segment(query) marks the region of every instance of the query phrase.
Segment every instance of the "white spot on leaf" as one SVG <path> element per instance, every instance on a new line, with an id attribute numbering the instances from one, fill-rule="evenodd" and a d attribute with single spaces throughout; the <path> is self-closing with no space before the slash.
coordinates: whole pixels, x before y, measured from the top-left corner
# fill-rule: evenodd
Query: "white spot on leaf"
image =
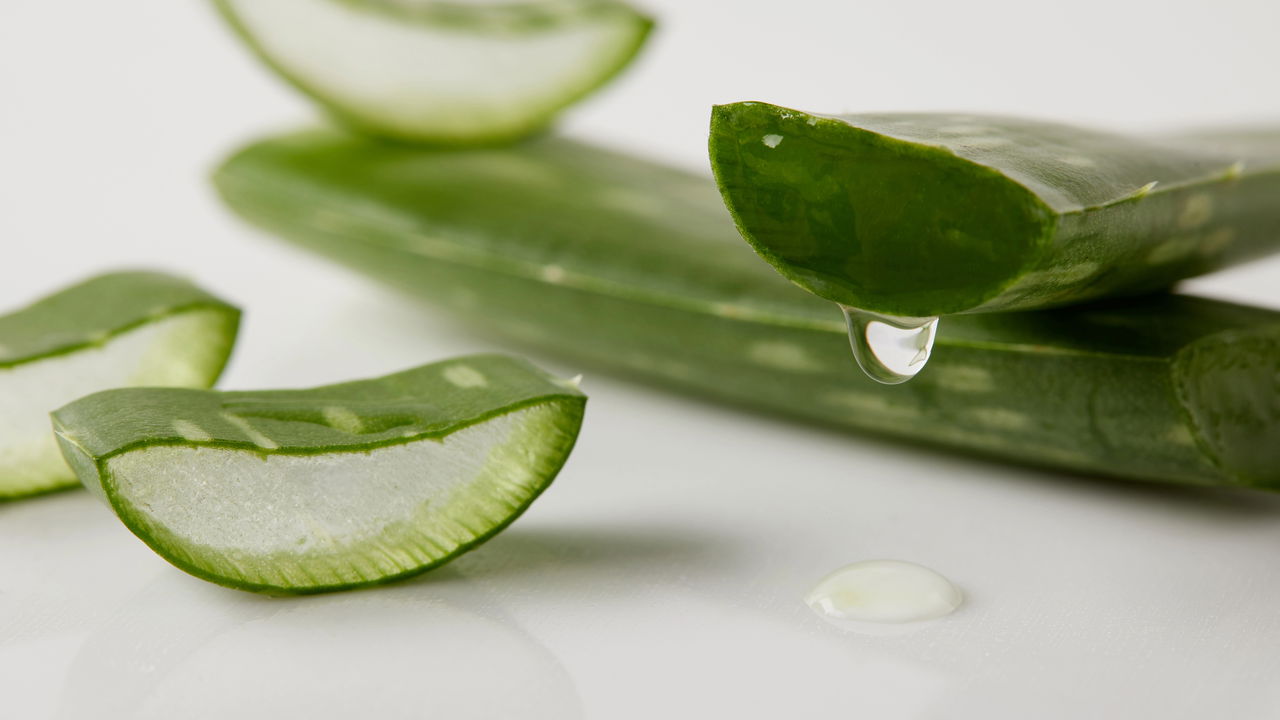
<path id="1" fill-rule="evenodd" d="M 1196 250 L 1199 244 L 1199 239 L 1194 235 L 1186 235 L 1173 238 L 1157 245 L 1148 252 L 1146 259 L 1149 264 L 1162 264 L 1182 259 Z"/>
<path id="2" fill-rule="evenodd" d="M 242 432 L 248 440 L 256 445 L 265 449 L 277 449 L 280 445 L 269 438 L 256 429 L 245 419 L 239 416 L 228 413 L 223 413 L 223 418 Z"/>
<path id="3" fill-rule="evenodd" d="M 335 406 L 330 406 L 322 409 L 322 415 L 326 423 L 338 430 L 351 434 L 360 434 L 363 429 L 363 422 L 357 414 L 346 408 Z"/>
<path id="4" fill-rule="evenodd" d="M 1178 226 L 1184 229 L 1192 229 L 1200 227 L 1209 221 L 1213 212 L 1213 200 L 1208 194 L 1198 193 L 1187 198 L 1183 205 L 1178 217 Z"/>
<path id="5" fill-rule="evenodd" d="M 943 365 L 934 368 L 931 377 L 938 386 L 955 392 L 978 393 L 989 392 L 995 389 L 994 378 L 989 371 L 981 367 L 969 366 Z"/>
<path id="6" fill-rule="evenodd" d="M 789 342 L 766 342 L 755 342 L 748 348 L 748 357 L 757 364 L 783 370 L 803 372 L 811 372 L 821 370 L 824 366 L 812 358 L 804 348 Z"/>
<path id="7" fill-rule="evenodd" d="M 452 365 L 444 370 L 443 375 L 445 379 L 456 386 L 464 388 L 469 388 L 482 387 L 488 384 L 485 376 L 475 369 L 465 365 Z"/>
<path id="8" fill-rule="evenodd" d="M 970 409 L 966 414 L 977 423 L 988 427 L 1006 430 L 1015 430 L 1025 428 L 1032 424 L 1032 419 L 1024 413 L 1004 408 L 985 408 L 980 407 Z"/>
<path id="9" fill-rule="evenodd" d="M 193 442 L 206 442 L 212 440 L 212 436 L 197 425 L 189 421 L 180 419 L 176 419 L 171 423 L 174 430 L 178 435 L 187 440 Z"/>
<path id="10" fill-rule="evenodd" d="M 860 413 L 899 418 L 914 418 L 920 415 L 920 411 L 915 407 L 909 405 L 892 403 L 885 397 L 877 395 L 849 392 L 829 394 L 825 399 L 828 403 L 852 409 Z"/>
<path id="11" fill-rule="evenodd" d="M 729 318 L 740 318 L 745 316 L 745 312 L 741 307 L 726 303 L 716 303 L 712 305 L 712 312 L 717 316 Z"/>
<path id="12" fill-rule="evenodd" d="M 1013 290 L 1042 290 L 1046 288 L 1054 289 L 1084 280 L 1096 274 L 1101 268 L 1098 263 L 1091 261 L 1086 261 L 1050 270 L 1041 270 L 1027 273 L 1008 289 Z"/>
<path id="13" fill-rule="evenodd" d="M 762 137 L 763 144 L 772 149 L 777 147 L 783 140 L 783 136 L 776 134 L 768 134 Z"/>
<path id="14" fill-rule="evenodd" d="M 598 192 L 595 199 L 600 205 L 636 215 L 651 217 L 665 217 L 670 211 L 670 207 L 653 195 L 624 188 L 605 188 Z"/>
<path id="15" fill-rule="evenodd" d="M 542 268 L 540 275 L 542 279 L 550 283 L 557 284 L 561 283 L 565 278 L 566 274 L 563 268 L 557 265 L 549 265 Z"/>

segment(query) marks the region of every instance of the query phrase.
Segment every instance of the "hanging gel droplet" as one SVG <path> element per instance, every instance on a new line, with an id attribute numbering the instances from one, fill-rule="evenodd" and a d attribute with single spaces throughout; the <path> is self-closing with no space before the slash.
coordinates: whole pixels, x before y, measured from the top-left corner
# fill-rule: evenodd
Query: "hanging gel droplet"
<path id="1" fill-rule="evenodd" d="M 854 358 L 863 371 L 871 378 L 883 384 L 900 384 L 914 377 L 926 365 L 933 346 L 938 322 L 938 317 L 917 318 L 884 315 L 840 305 L 845 317 Z"/>
<path id="2" fill-rule="evenodd" d="M 963 602 L 963 594 L 953 583 L 933 570 L 911 562 L 892 560 L 871 560 L 852 564 L 839 569 L 821 580 L 805 598 L 805 602 L 823 618 L 844 629 L 880 634 L 895 628 L 880 629 L 882 625 L 902 626 L 941 618 L 954 612 Z"/>

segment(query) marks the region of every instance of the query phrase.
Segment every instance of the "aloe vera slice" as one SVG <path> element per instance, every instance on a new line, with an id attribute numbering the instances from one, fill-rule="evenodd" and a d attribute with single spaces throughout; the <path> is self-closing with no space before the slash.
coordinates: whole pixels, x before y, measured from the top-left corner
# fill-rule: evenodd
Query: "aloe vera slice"
<path id="1" fill-rule="evenodd" d="M 1186 297 L 1168 297 L 1042 312 L 958 315 L 938 331 L 934 359 L 910 384 L 890 388 L 867 378 L 852 365 L 842 320 L 835 306 L 789 284 L 741 242 L 711 180 L 574 142 L 549 137 L 504 150 L 435 152 L 386 145 L 319 131 L 281 137 L 249 146 L 223 165 L 215 179 L 224 200 L 242 216 L 295 242 L 529 344 L 698 394 L 814 420 L 1014 460 L 1114 476 L 1184 483 L 1280 485 L 1280 391 L 1280 313 Z"/>
<path id="2" fill-rule="evenodd" d="M 1280 238 L 1280 132 L 1209 132 L 1193 138 L 1140 139 L 1052 123 L 996 117 L 907 114 L 825 116 L 754 102 L 716 106 L 712 115 L 710 153 L 718 184 L 742 234 L 765 260 L 802 288 L 845 306 L 895 316 L 926 317 L 957 313 L 1036 308 L 1166 288 L 1177 280 L 1276 251 Z"/>
<path id="3" fill-rule="evenodd" d="M 522 2 L 475 3 L 422 0 L 214 0 L 226 19 L 263 61 L 337 117 L 362 131 L 404 140 L 437 143 L 499 142 L 532 133 L 546 126 L 558 112 L 607 83 L 635 57 L 652 27 L 652 21 L 624 3 L 607 0 L 530 0 Z"/>
<path id="4" fill-rule="evenodd" d="M 478 355 L 445 361 L 378 378 L 304 390 L 245 392 L 140 388 L 109 390 L 80 399 L 52 413 L 58 443 L 83 484 L 102 497 L 138 537 L 175 566 L 208 581 L 247 590 L 277 593 L 310 593 L 384 582 L 426 571 L 484 542 L 517 518 L 550 483 L 568 457 L 580 427 L 586 397 L 571 382 L 555 379 L 523 361 L 499 355 Z"/>
<path id="5" fill-rule="evenodd" d="M 183 279 L 155 272 L 120 272 L 94 277 L 0 318 L 0 498 L 8 499 L 75 486 L 76 478 L 61 457 L 49 427 L 48 412 L 80 396 L 108 388 L 135 385 L 210 387 L 218 378 L 230 354 L 238 328 L 240 311 Z"/>

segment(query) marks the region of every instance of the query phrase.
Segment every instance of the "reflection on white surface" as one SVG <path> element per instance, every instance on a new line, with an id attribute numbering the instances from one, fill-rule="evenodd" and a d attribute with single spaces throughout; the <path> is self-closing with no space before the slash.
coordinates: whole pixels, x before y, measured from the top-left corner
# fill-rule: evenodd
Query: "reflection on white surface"
<path id="1" fill-rule="evenodd" d="M 557 659 L 517 625 L 498 617 L 487 617 L 443 596 L 427 585 L 406 584 L 381 590 L 299 598 L 264 598 L 206 585 L 176 573 L 165 573 L 118 609 L 99 632 L 89 635 L 72 663 L 57 718 L 218 719 L 232 717 L 299 717 L 456 718 L 581 717 L 574 685 Z"/>
<path id="2" fill-rule="evenodd" d="M 530 514 L 484 547 L 421 579 L 365 591 L 305 598 L 266 598 L 201 583 L 160 561 L 83 492 L 0 508 L 0 598 L 10 615 L 0 619 L 0 667 L 5 670 L 6 701 L 34 720 L 195 717 L 279 718 L 298 705 L 318 718 L 427 713 L 425 689 L 462 718 L 469 707 L 500 715 L 509 699 L 521 698 L 523 718 L 654 718 L 678 704 L 689 716 L 756 718 L 817 716 L 834 707 L 876 718 L 1081 717 L 1104 704 L 1118 718 L 1156 710 L 1171 718 L 1192 718 L 1213 707 L 1259 713 L 1280 697 L 1265 680 L 1280 667 L 1271 650 L 1280 630 L 1271 599 L 1280 587 L 1270 548 L 1280 544 L 1280 507 L 1275 498 L 1180 491 L 1077 480 L 886 447 L 810 430 L 785 432 L 778 423 L 688 404 L 658 424 L 655 408 L 674 406 L 669 398 L 636 395 L 624 420 L 596 424 L 585 436 L 575 467 L 613 468 L 614 474 L 568 469 Z M 982 593 L 984 602 L 908 636 L 878 638 L 844 633 L 820 620 L 798 598 L 814 575 L 853 553 L 886 554 L 926 557 Z M 625 462 L 636 434 L 653 438 L 663 459 L 680 458 L 679 470 L 660 477 Z M 786 482 L 786 448 L 810 458 L 818 475 Z M 725 452 L 749 446 L 755 464 L 723 476 Z M 623 388 L 593 380 L 597 413 Z M 938 526 L 938 536 L 902 532 L 905 517 Z M 721 422 L 737 432 L 713 437 L 694 429 Z M 465 705 L 463 695 L 483 689 L 502 695 Z M 849 475 L 870 461 L 879 468 L 869 479 Z M 508 681 L 494 690 L 494 669 Z M 1000 523 L 973 521 L 985 512 Z"/>
<path id="3" fill-rule="evenodd" d="M 712 529 L 656 517 L 646 525 L 622 520 L 512 530 L 489 551 L 465 557 L 454 568 L 471 583 L 506 601 L 505 606 L 554 647 L 579 686 L 586 718 L 702 717 L 817 717 L 830 707 L 872 718 L 919 712 L 937 704 L 952 682 L 949 673 L 917 659 L 887 655 L 871 647 L 850 645 L 838 634 L 811 631 L 805 607 L 793 602 L 761 603 L 782 586 L 751 549 L 750 538 L 716 522 Z"/>

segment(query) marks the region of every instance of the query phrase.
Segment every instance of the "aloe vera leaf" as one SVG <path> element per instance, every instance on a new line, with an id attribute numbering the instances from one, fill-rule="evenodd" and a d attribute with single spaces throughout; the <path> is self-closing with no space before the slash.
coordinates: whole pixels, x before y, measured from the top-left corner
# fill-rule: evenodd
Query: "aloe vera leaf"
<path id="1" fill-rule="evenodd" d="M 231 392 L 145 388 L 107 390 L 75 401 L 52 413 L 58 444 L 83 483 L 107 502 L 132 532 L 172 564 L 194 575 L 230 587 L 268 593 L 312 593 L 385 582 L 423 572 L 483 543 L 516 519 L 551 482 L 569 455 L 581 424 L 586 397 L 569 381 L 557 380 L 524 361 L 499 355 L 477 355 L 439 362 L 379 378 L 303 390 Z"/>
<path id="2" fill-rule="evenodd" d="M 393 147 L 332 133 L 312 132 L 265 140 L 242 150 L 219 169 L 215 183 L 230 208 L 271 231 L 525 343 L 701 395 L 822 422 L 1006 459 L 1121 477 L 1182 483 L 1280 485 L 1280 443 L 1257 441 L 1280 433 L 1280 313 L 1188 297 L 1172 296 L 1040 312 L 958 315 L 939 331 L 932 361 L 908 386 L 888 387 L 867 378 L 852 364 L 842 319 L 834 306 L 787 283 L 741 242 L 711 180 L 567 140 L 544 138 L 504 150 L 439 152 Z"/>
<path id="3" fill-rule="evenodd" d="M 209 387 L 217 380 L 228 359 L 238 330 L 240 311 L 181 278 L 154 272 L 119 272 L 94 277 L 49 296 L 25 308 L 0 317 L 0 498 L 9 499 L 75 486 L 77 479 L 61 458 L 47 419 L 49 411 L 79 396 L 108 388 L 133 385 Z"/>
<path id="4" fill-rule="evenodd" d="M 625 3 L 608 0 L 537 0 L 483 4 L 421 0 L 213 0 L 223 16 L 261 60 L 338 119 L 366 133 L 414 142 L 465 144 L 505 142 L 537 131 L 548 125 L 560 111 L 606 84 L 634 59 L 652 29 L 653 21 Z"/>
<path id="5" fill-rule="evenodd" d="M 1142 139 L 1051 123 L 999 117 L 905 114 L 824 116 L 751 101 L 717 106 L 713 111 L 709 149 L 716 180 L 741 232 L 762 257 L 798 286 L 836 303 L 884 314 L 919 317 L 1046 307 L 1162 289 L 1182 279 L 1280 249 L 1280 132 L 1209 132 L 1196 137 Z"/>

